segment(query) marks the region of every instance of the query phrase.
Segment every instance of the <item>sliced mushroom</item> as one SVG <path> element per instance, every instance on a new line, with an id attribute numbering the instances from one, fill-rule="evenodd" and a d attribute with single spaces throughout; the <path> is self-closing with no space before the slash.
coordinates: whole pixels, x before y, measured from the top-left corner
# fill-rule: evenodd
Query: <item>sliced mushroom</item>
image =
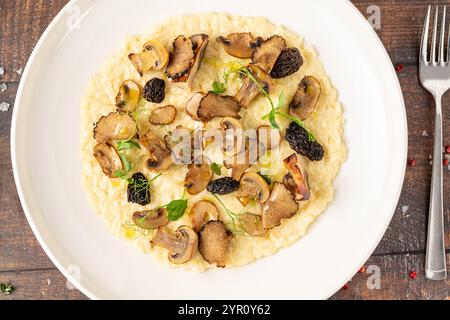
<path id="1" fill-rule="evenodd" d="M 241 152 L 244 146 L 244 135 L 243 128 L 241 124 L 237 119 L 231 117 L 227 117 L 222 119 L 221 124 L 221 128 L 225 138 L 224 150 L 225 154 L 231 156 Z"/>
<path id="2" fill-rule="evenodd" d="M 270 73 L 277 60 L 281 53 L 286 47 L 286 43 L 285 39 L 277 35 L 275 35 L 261 43 L 259 47 L 255 51 L 252 57 L 252 63 L 263 69 L 266 73 Z"/>
<path id="3" fill-rule="evenodd" d="M 257 132 L 259 151 L 259 156 L 261 156 L 266 153 L 266 151 L 274 149 L 278 147 L 280 143 L 281 139 L 280 135 L 279 130 L 275 130 L 273 129 L 268 125 L 263 125 L 259 127 L 258 126 Z"/>
<path id="4" fill-rule="evenodd" d="M 174 235 L 160 228 L 153 239 L 151 241 L 151 246 L 159 246 L 164 248 L 170 251 L 169 255 L 169 259 L 172 263 L 177 264 L 183 264 L 189 261 L 198 250 L 198 236 L 196 232 L 191 228 L 187 226 L 181 226 L 175 231 Z"/>
<path id="5" fill-rule="evenodd" d="M 172 105 L 167 105 L 169 106 L 160 107 L 152 111 L 149 119 L 150 123 L 154 124 L 155 125 L 167 125 L 172 123 L 175 119 L 177 115 L 177 108 Z"/>
<path id="6" fill-rule="evenodd" d="M 192 224 L 193 228 L 196 232 L 200 231 L 204 224 L 210 221 L 219 219 L 219 212 L 216 206 L 212 202 L 205 200 L 201 200 L 192 207 L 190 211 Z"/>
<path id="7" fill-rule="evenodd" d="M 212 176 L 212 171 L 209 164 L 206 159 L 207 158 L 202 158 L 200 161 L 198 160 L 188 165 L 188 171 L 186 175 L 185 182 L 184 186 L 186 187 L 189 194 L 194 195 L 198 194 L 204 190 L 205 190 Z"/>
<path id="8" fill-rule="evenodd" d="M 239 216 L 239 221 L 242 227 L 245 231 L 247 233 L 252 236 L 263 236 L 266 232 L 266 231 L 263 226 L 261 216 L 253 214 L 247 213 L 248 214 L 243 214 Z"/>
<path id="9" fill-rule="evenodd" d="M 162 172 L 168 169 L 172 165 L 171 152 L 163 141 L 156 136 L 149 130 L 146 135 L 140 138 L 140 143 L 147 149 L 150 154 L 150 158 L 146 162 L 146 167 L 152 172 L 157 173 Z"/>
<path id="10" fill-rule="evenodd" d="M 200 66 L 209 42 L 208 36 L 203 34 L 197 34 L 188 38 L 182 35 L 179 36 L 175 39 L 173 44 L 174 50 L 171 55 L 169 63 L 166 70 L 166 74 L 175 82 L 187 82 L 190 87 L 194 77 Z"/>
<path id="11" fill-rule="evenodd" d="M 262 218 L 263 226 L 266 230 L 280 225 L 283 219 L 289 219 L 297 213 L 299 206 L 297 202 L 295 202 L 291 193 L 284 184 L 280 183 L 275 183 L 274 187 L 268 200 L 263 206 L 262 211 Z"/>
<path id="12" fill-rule="evenodd" d="M 200 106 L 200 103 L 205 96 L 205 94 L 198 92 L 200 93 L 195 93 L 187 102 L 185 108 L 187 113 L 190 115 L 192 119 L 196 121 L 200 121 L 201 120 L 198 116 L 198 110 Z"/>
<path id="13" fill-rule="evenodd" d="M 137 107 L 140 99 L 141 93 L 141 89 L 139 85 L 135 81 L 131 80 L 125 80 L 121 85 L 118 93 L 115 100 L 116 102 L 116 106 L 119 110 L 127 112 L 133 112 Z"/>
<path id="14" fill-rule="evenodd" d="M 244 59 L 251 58 L 254 52 L 256 47 L 262 42 L 262 38 L 254 38 L 250 32 L 243 33 L 232 33 L 225 37 L 221 37 L 223 36 L 217 38 L 217 42 L 221 43 L 227 53 L 234 57 Z"/>
<path id="15" fill-rule="evenodd" d="M 159 209 L 136 212 L 132 214 L 132 219 L 136 226 L 143 229 L 148 230 L 158 229 L 159 228 L 166 225 L 168 223 L 167 212 L 166 208 L 159 208 Z"/>
<path id="16" fill-rule="evenodd" d="M 251 166 L 250 163 L 249 154 L 248 150 L 245 150 L 238 154 L 228 158 L 224 161 L 224 165 L 227 169 L 231 169 L 232 170 L 231 177 L 236 181 L 240 181 L 242 176 L 245 172 Z"/>
<path id="17" fill-rule="evenodd" d="M 169 55 L 167 51 L 163 45 L 159 40 L 151 40 L 144 44 L 142 53 L 138 54 L 134 53 L 129 54 L 129 58 L 134 65 L 141 76 L 147 71 L 152 69 L 157 70 L 162 70 L 167 64 L 169 59 Z"/>
<path id="18" fill-rule="evenodd" d="M 249 77 L 245 78 L 242 85 L 235 98 L 241 106 L 247 108 L 253 99 L 261 93 L 261 86 L 265 92 L 269 93 L 273 85 L 273 82 L 269 75 L 262 69 L 255 65 L 251 64 L 246 67 L 251 73 L 253 77 L 258 83 L 255 83 L 255 81 Z"/>
<path id="19" fill-rule="evenodd" d="M 247 206 L 251 199 L 259 203 L 263 203 L 267 201 L 270 195 L 269 185 L 263 177 L 256 173 L 250 172 L 243 175 L 240 181 L 240 187 L 237 193 L 237 197 L 240 202 L 245 206 Z"/>
<path id="20" fill-rule="evenodd" d="M 232 234 L 228 231 L 223 223 L 219 221 L 210 221 L 204 225 L 199 234 L 199 251 L 204 259 L 211 264 L 215 264 L 219 267 L 225 267 L 227 260 L 231 247 Z"/>
<path id="21" fill-rule="evenodd" d="M 289 172 L 284 178 L 283 182 L 293 195 L 296 201 L 304 201 L 309 200 L 310 196 L 310 192 L 306 170 L 302 174 L 302 171 L 299 166 L 298 161 L 297 155 L 294 153 L 284 160 L 284 165 L 288 168 Z"/>
<path id="22" fill-rule="evenodd" d="M 197 115 L 201 121 L 206 122 L 211 120 L 217 117 L 231 117 L 239 119 L 241 118 L 238 114 L 241 108 L 237 101 L 231 96 L 224 96 L 215 94 L 211 92 L 201 99 Z"/>
<path id="23" fill-rule="evenodd" d="M 321 93 L 321 86 L 318 80 L 311 76 L 305 76 L 301 81 L 290 105 L 290 114 L 298 118 L 303 121 L 310 117 L 314 111 L 316 107 L 320 97 Z"/>
<path id="24" fill-rule="evenodd" d="M 197 72 L 200 68 L 208 45 L 209 43 L 209 38 L 207 35 L 203 34 L 198 34 L 191 37 L 191 40 L 193 44 L 194 56 L 194 64 L 193 64 L 187 80 L 187 85 L 188 83 L 189 88 L 192 88 L 193 81 Z"/>
<path id="25" fill-rule="evenodd" d="M 123 112 L 117 111 L 118 112 L 113 112 L 106 116 L 101 117 L 97 123 L 94 129 L 94 138 L 98 143 L 102 143 L 113 140 L 126 140 L 131 138 L 136 135 L 136 124 L 133 118 L 128 114 Z"/>
<path id="26" fill-rule="evenodd" d="M 111 178 L 115 178 L 115 172 L 122 169 L 123 167 L 120 156 L 116 150 L 113 146 L 107 143 L 97 144 L 94 148 L 94 156 L 100 164 L 102 170 L 105 175 Z"/>

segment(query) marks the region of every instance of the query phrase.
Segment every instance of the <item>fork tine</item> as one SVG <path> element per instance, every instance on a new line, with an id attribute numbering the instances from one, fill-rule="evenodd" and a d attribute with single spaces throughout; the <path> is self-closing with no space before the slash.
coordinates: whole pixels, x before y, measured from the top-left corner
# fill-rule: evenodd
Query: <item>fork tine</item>
<path id="1" fill-rule="evenodd" d="M 444 55 L 445 47 L 445 42 L 446 22 L 446 6 L 444 6 L 442 17 L 441 26 L 440 42 L 439 49 L 439 58 L 438 58 L 442 66 L 446 64 L 448 60 L 446 59 Z"/>
<path id="2" fill-rule="evenodd" d="M 428 57 L 428 47 L 429 27 L 431 11 L 431 6 L 428 6 L 428 9 L 426 18 L 424 24 L 422 36 L 422 43 L 420 49 L 420 55 L 425 62 L 427 63 L 429 62 Z M 449 44 L 450 42 L 450 32 L 449 34 Z"/>
<path id="3" fill-rule="evenodd" d="M 433 64 L 435 64 L 439 62 L 437 59 L 437 34 L 439 13 L 439 9 L 438 6 L 436 6 L 435 15 L 433 26 L 432 41 L 432 58 L 431 60 Z"/>

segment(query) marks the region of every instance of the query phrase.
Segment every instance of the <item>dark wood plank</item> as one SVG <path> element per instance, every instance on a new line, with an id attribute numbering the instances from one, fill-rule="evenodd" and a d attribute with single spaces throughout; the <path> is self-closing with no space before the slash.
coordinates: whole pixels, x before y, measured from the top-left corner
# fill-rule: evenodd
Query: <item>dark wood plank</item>
<path id="1" fill-rule="evenodd" d="M 432 99 L 419 85 L 416 66 L 418 46 L 421 32 L 424 12 L 429 2 L 436 4 L 448 4 L 448 1 L 408 0 L 354 0 L 355 5 L 367 16 L 366 11 L 369 5 L 379 5 L 382 16 L 382 28 L 377 31 L 385 45 L 394 63 L 402 63 L 407 66 L 399 75 L 405 98 L 409 127 L 409 155 L 417 160 L 417 166 L 408 168 L 400 201 L 392 222 L 384 238 L 367 264 L 379 265 L 383 274 L 381 290 L 368 290 L 365 286 L 365 274 L 356 275 L 349 288 L 336 294 L 333 299 L 383 299 L 390 298 L 413 299 L 443 299 L 449 291 L 448 282 L 430 282 L 423 279 L 424 252 L 426 235 L 426 225 L 431 167 L 429 163 L 429 156 L 432 152 Z M 0 183 L 0 282 L 12 281 L 18 288 L 14 295 L 8 298 L 78 299 L 83 297 L 79 292 L 66 290 L 64 277 L 56 270 L 37 242 L 23 214 L 13 181 L 10 158 L 9 135 L 12 106 L 10 112 L 0 112 L 0 169 L 3 174 Z M 20 0 L 14 1 L 0 0 L 0 66 L 5 67 L 6 74 L 0 78 L 0 83 L 7 82 L 8 90 L 4 93 L 0 93 L 0 102 L 5 101 L 13 104 L 20 76 L 15 70 L 22 69 L 40 36 L 51 20 L 67 1 L 63 0 Z M 450 112 L 445 112 L 450 98 L 446 98 L 444 105 L 444 129 L 450 126 Z M 445 172 L 445 195 L 450 194 L 450 173 Z M 447 230 L 449 230 L 450 198 L 445 200 Z M 412 282 L 406 277 L 409 270 L 417 270 L 418 278 Z M 450 133 L 447 129 L 445 133 L 445 144 L 450 145 Z M 450 233 L 446 232 L 446 246 L 450 248 Z M 402 211 L 403 206 L 410 207 L 405 215 Z M 47 286 L 47 279 L 51 281 L 52 285 Z M 422 136 L 425 130 L 429 136 Z"/>

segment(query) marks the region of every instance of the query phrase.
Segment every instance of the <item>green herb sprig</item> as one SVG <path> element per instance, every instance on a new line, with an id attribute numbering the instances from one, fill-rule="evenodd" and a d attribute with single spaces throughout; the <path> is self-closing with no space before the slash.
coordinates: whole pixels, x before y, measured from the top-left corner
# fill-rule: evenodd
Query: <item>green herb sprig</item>
<path id="1" fill-rule="evenodd" d="M 210 167 L 213 172 L 214 173 L 219 176 L 221 175 L 221 170 L 222 166 L 220 166 L 220 165 L 216 163 L 212 163 L 210 166 Z"/>
<path id="2" fill-rule="evenodd" d="M 221 82 L 215 81 L 212 84 L 212 88 L 213 88 L 211 92 L 215 94 L 221 94 L 225 92 L 226 92 L 226 84 Z"/>
<path id="3" fill-rule="evenodd" d="M 171 221 L 175 221 L 179 220 L 185 213 L 187 208 L 188 199 L 185 199 L 185 190 L 181 199 L 174 200 L 169 203 L 165 205 L 160 207 L 161 208 L 166 208 L 168 213 L 168 220 Z"/>
<path id="4" fill-rule="evenodd" d="M 0 291 L 5 295 L 10 295 L 15 291 L 15 287 L 10 284 L 11 283 L 6 284 L 2 283 L 0 285 Z"/>

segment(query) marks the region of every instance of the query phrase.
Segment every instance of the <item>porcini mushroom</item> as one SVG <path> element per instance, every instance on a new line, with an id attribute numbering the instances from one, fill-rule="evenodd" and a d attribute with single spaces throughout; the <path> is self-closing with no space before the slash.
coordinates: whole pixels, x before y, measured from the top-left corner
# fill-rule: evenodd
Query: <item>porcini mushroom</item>
<path id="1" fill-rule="evenodd" d="M 198 236 L 196 232 L 191 228 L 187 226 L 181 226 L 175 231 L 174 235 L 160 228 L 153 239 L 151 241 L 151 246 L 159 246 L 164 248 L 170 251 L 168 256 L 170 261 L 175 264 L 183 264 L 189 261 L 197 251 L 198 247 Z"/>
<path id="2" fill-rule="evenodd" d="M 204 98 L 205 94 L 198 92 L 193 95 L 187 102 L 185 106 L 186 112 L 190 115 L 192 119 L 196 121 L 200 121 L 201 120 L 198 116 L 198 108 L 199 110 L 201 100 Z"/>
<path id="3" fill-rule="evenodd" d="M 168 169 L 172 165 L 171 152 L 168 148 L 165 143 L 150 131 L 148 131 L 146 135 L 140 138 L 140 143 L 149 151 L 150 157 L 146 162 L 146 167 L 152 172 L 157 173 L 162 172 Z"/>
<path id="4" fill-rule="evenodd" d="M 191 68 L 187 81 L 189 88 L 192 88 L 193 81 L 197 72 L 200 68 L 209 42 L 209 38 L 207 35 L 203 34 L 198 34 L 193 36 L 192 35 L 191 40 L 193 45 L 194 55 L 194 62 Z"/>
<path id="5" fill-rule="evenodd" d="M 186 175 L 185 182 L 184 186 L 185 186 L 189 194 L 194 195 L 198 194 L 204 190 L 205 190 L 212 176 L 212 171 L 209 164 L 206 159 L 207 158 L 202 157 L 200 161 L 198 160 L 188 165 L 188 171 Z"/>
<path id="6" fill-rule="evenodd" d="M 270 229 L 280 225 L 283 219 L 289 219 L 297 213 L 299 206 L 297 202 L 295 202 L 291 193 L 283 183 L 275 183 L 273 189 L 267 202 L 263 205 L 262 210 L 262 221 L 264 229 Z"/>
<path id="7" fill-rule="evenodd" d="M 212 220 L 219 220 L 219 212 L 216 206 L 211 202 L 206 200 L 202 200 L 193 205 L 190 211 L 192 225 L 193 229 L 197 232 L 199 232 L 204 224 Z"/>
<path id="8" fill-rule="evenodd" d="M 254 79 L 247 76 L 244 80 L 242 85 L 235 98 L 241 106 L 247 108 L 253 99 L 257 96 L 262 93 L 261 90 L 263 90 L 267 93 L 269 93 L 272 86 L 273 86 L 273 82 L 269 75 L 262 69 L 258 66 L 251 64 L 247 66 L 247 68 L 251 74 Z M 257 83 L 254 81 L 256 79 Z"/>
<path id="9" fill-rule="evenodd" d="M 321 93 L 321 86 L 318 80 L 311 76 L 305 76 L 301 81 L 291 103 L 290 102 L 289 112 L 291 115 L 296 117 L 303 121 L 310 117 L 314 111 L 316 107 L 320 97 Z"/>
<path id="10" fill-rule="evenodd" d="M 132 53 L 128 56 L 130 60 L 136 68 L 140 75 L 143 76 L 144 73 L 152 69 L 157 70 L 162 70 L 167 64 L 169 59 L 169 55 L 167 51 L 163 45 L 159 40 L 151 40 L 144 44 L 142 52 L 138 54 L 136 53 Z"/>
<path id="11" fill-rule="evenodd" d="M 252 172 L 248 172 L 243 175 L 240 181 L 240 187 L 238 191 L 236 196 L 239 201 L 245 206 L 247 206 L 251 199 L 259 203 L 263 203 L 267 201 L 270 195 L 270 191 L 269 186 L 265 179 L 260 175 L 256 173 Z"/>
<path id="12" fill-rule="evenodd" d="M 149 118 L 150 123 L 154 124 L 155 125 L 167 125 L 172 123 L 175 119 L 177 115 L 177 108 L 172 105 L 167 105 L 169 106 L 160 107 L 152 111 Z"/>
<path id="13" fill-rule="evenodd" d="M 168 223 L 167 212 L 166 208 L 157 208 L 159 209 L 143 211 L 133 213 L 132 219 L 136 226 L 143 229 L 147 230 L 151 230 L 160 228 Z"/>
<path id="14" fill-rule="evenodd" d="M 104 143 L 108 141 L 115 140 L 126 140 L 131 138 L 136 135 L 136 125 L 134 120 L 129 114 L 122 112 L 118 111 L 110 113 L 106 116 L 101 117 L 97 123 L 94 129 L 94 139 L 99 143 Z"/>
<path id="15" fill-rule="evenodd" d="M 246 149 L 238 154 L 235 155 L 224 160 L 224 165 L 227 169 L 231 169 L 232 170 L 231 175 L 232 178 L 237 181 L 241 181 L 240 180 L 242 176 L 249 167 L 250 169 L 250 162 L 248 149 L 246 147 Z"/>
<path id="16" fill-rule="evenodd" d="M 121 111 L 129 112 L 133 112 L 138 106 L 141 94 L 141 89 L 139 85 L 135 81 L 131 80 L 125 80 L 121 85 L 118 93 L 115 100 L 117 108 Z"/>
<path id="17" fill-rule="evenodd" d="M 197 116 L 201 121 L 206 122 L 211 120 L 217 117 L 232 117 L 240 120 L 240 116 L 238 114 L 241 108 L 237 101 L 231 96 L 224 96 L 215 94 L 211 92 L 204 96 L 200 102 L 199 108 L 197 112 Z"/>
<path id="18" fill-rule="evenodd" d="M 226 265 L 228 256 L 230 252 L 231 246 L 232 234 L 228 231 L 223 223 L 219 221 L 210 221 L 204 225 L 199 234 L 199 251 L 202 256 L 208 263 L 217 265 L 217 267 L 225 267 Z"/>
<path id="19" fill-rule="evenodd" d="M 99 163 L 102 170 L 105 175 L 111 178 L 115 178 L 115 172 L 122 169 L 123 165 L 120 157 L 115 148 L 111 145 L 107 143 L 97 144 L 94 148 L 94 156 Z"/>
<path id="20" fill-rule="evenodd" d="M 309 200 L 310 196 L 310 192 L 309 188 L 307 174 L 305 170 L 303 173 L 299 166 L 298 161 L 297 155 L 294 153 L 284 160 L 284 164 L 289 169 L 289 173 L 285 175 L 283 182 L 293 195 L 296 201 L 304 201 Z"/>
<path id="21" fill-rule="evenodd" d="M 227 53 L 234 57 L 245 59 L 251 58 L 254 52 L 256 47 L 262 42 L 262 38 L 254 38 L 250 32 L 245 32 L 241 33 L 232 33 L 225 37 L 221 37 L 223 36 L 217 38 L 217 42 L 221 43 Z"/>
<path id="22" fill-rule="evenodd" d="M 227 117 L 222 119 L 220 125 L 225 138 L 224 151 L 226 155 L 234 155 L 242 151 L 244 144 L 244 135 L 243 128 L 241 124 L 237 119 L 231 117 Z"/>
<path id="23" fill-rule="evenodd" d="M 252 63 L 264 70 L 266 73 L 270 73 L 277 60 L 281 53 L 286 47 L 286 43 L 285 39 L 278 35 L 274 35 L 261 43 L 257 48 L 253 54 L 252 59 Z"/>

